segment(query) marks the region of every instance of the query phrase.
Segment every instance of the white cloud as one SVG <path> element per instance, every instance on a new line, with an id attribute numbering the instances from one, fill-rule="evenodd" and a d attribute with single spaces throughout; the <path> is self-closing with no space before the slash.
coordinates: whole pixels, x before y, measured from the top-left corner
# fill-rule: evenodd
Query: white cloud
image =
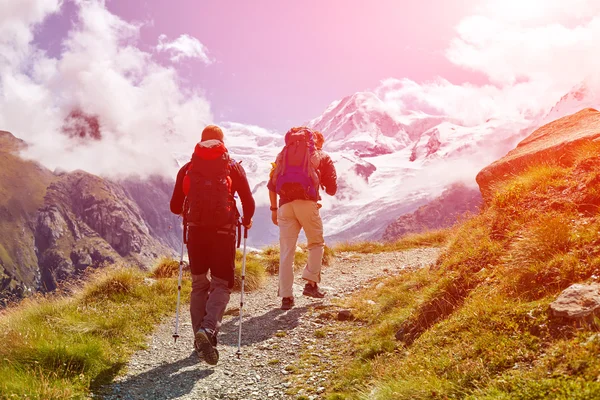
<path id="1" fill-rule="evenodd" d="M 383 80 L 375 92 L 382 101 L 384 109 L 401 119 L 403 114 L 417 110 L 429 114 L 449 118 L 465 126 L 471 126 L 483 123 L 490 118 L 517 121 L 530 120 L 555 103 L 557 99 L 551 96 L 545 99 L 541 99 L 528 95 L 533 91 L 539 92 L 543 89 L 535 82 L 525 82 L 516 84 L 508 88 L 495 86 L 490 84 L 481 86 L 468 84 L 456 85 L 442 78 L 422 84 L 417 83 L 408 79 L 389 79 Z"/>
<path id="2" fill-rule="evenodd" d="M 49 15 L 57 12 L 60 8 L 62 4 L 62 0 L 21 0 L 17 1 L 9 0 L 0 0 L 0 69 L 7 70 L 5 69 L 20 65 L 28 61 L 26 56 L 33 55 L 29 44 L 33 38 L 33 27 L 42 21 Z"/>
<path id="3" fill-rule="evenodd" d="M 100 174 L 130 173 L 172 173 L 171 152 L 188 152 L 205 124 L 213 121 L 209 104 L 199 91 L 182 88 L 176 68 L 163 65 L 153 59 L 153 53 L 141 50 L 139 44 L 139 25 L 128 22 L 109 12 L 102 0 L 76 0 L 78 11 L 76 22 L 62 42 L 60 55 L 54 59 L 32 44 L 35 30 L 47 16 L 60 11 L 62 0 L 0 0 L 0 129 L 9 129 L 32 144 L 28 154 L 50 167 L 79 168 Z M 405 79 L 387 79 L 375 90 L 382 102 L 372 106 L 384 108 L 400 118 L 409 110 L 419 110 L 435 115 L 447 116 L 469 126 L 494 118 L 520 122 L 533 120 L 545 112 L 569 90 L 583 81 L 599 82 L 600 60 L 594 40 L 600 36 L 600 2 L 587 0 L 485 0 L 475 15 L 465 17 L 457 28 L 457 35 L 447 51 L 448 58 L 456 64 L 490 76 L 491 83 L 483 86 L 453 84 L 442 78 L 421 84 Z M 175 63 L 190 57 L 211 63 L 207 49 L 199 40 L 185 34 L 172 41 L 162 34 L 155 50 L 166 53 Z M 75 109 L 98 119 L 103 140 L 82 143 L 60 133 L 68 116 Z M 271 137 L 252 128 L 248 130 L 259 139 L 270 143 Z"/>
<path id="4" fill-rule="evenodd" d="M 172 41 L 168 41 L 167 35 L 159 35 L 159 43 L 156 47 L 158 51 L 163 51 L 168 53 L 171 55 L 170 59 L 174 62 L 178 62 L 186 58 L 195 58 L 199 59 L 206 64 L 212 63 L 212 61 L 208 54 L 208 50 L 198 39 L 186 34 L 182 35 L 178 38 Z"/>
<path id="5" fill-rule="evenodd" d="M 387 79 L 374 91 L 383 101 L 384 106 L 396 116 L 401 116 L 409 110 L 418 110 L 435 115 L 450 117 L 466 125 L 478 124 L 492 118 L 520 121 L 536 121 L 572 89 L 584 83 L 591 92 L 600 92 L 600 54 L 597 50 L 597 40 L 600 36 L 600 2 L 593 0 L 575 0 L 571 2 L 560 0 L 483 0 L 475 15 L 465 16 L 457 26 L 457 35 L 452 41 L 446 53 L 448 59 L 457 65 L 486 75 L 491 82 L 485 85 L 453 84 L 442 78 L 423 83 L 418 83 L 405 79 Z"/>
<path id="6" fill-rule="evenodd" d="M 130 23 L 109 12 L 101 0 L 77 1 L 78 19 L 62 43 L 62 53 L 56 58 L 51 58 L 32 44 L 34 28 L 49 14 L 58 10 L 60 1 L 28 0 L 29 8 L 12 12 L 10 29 L 0 23 L 1 29 L 11 31 L 13 35 L 0 35 L 0 45 L 8 62 L 0 64 L 0 127 L 11 131 L 28 142 L 30 146 L 25 156 L 36 159 L 52 169 L 59 167 L 66 170 L 81 169 L 102 175 L 157 174 L 173 175 L 175 167 L 171 154 L 180 150 L 189 150 L 198 139 L 201 129 L 213 120 L 209 103 L 198 91 L 182 88 L 176 69 L 155 62 L 151 54 L 139 49 L 139 26 Z M 71 138 L 63 133 L 64 127 L 80 126 L 68 117 L 81 114 L 90 121 L 98 123 L 101 140 Z M 6 19 L 7 6 L 0 2 L 0 18 Z"/>
<path id="7" fill-rule="evenodd" d="M 585 19 L 594 14 L 600 11 L 600 5 L 597 1 L 591 0 L 571 0 L 567 2 L 563 0 L 484 0 L 479 8 L 479 14 L 487 15 L 497 21 L 530 25 L 541 24 L 546 24 L 558 21 L 562 22 L 575 23 L 579 20 Z"/>
<path id="8" fill-rule="evenodd" d="M 450 60 L 456 64 L 486 74 L 496 85 L 509 86 L 517 82 L 534 81 L 542 83 L 558 92 L 565 92 L 585 79 L 597 75 L 600 68 L 600 56 L 597 51 L 597 39 L 600 35 L 600 2 L 593 0 L 576 0 L 567 2 L 560 0 L 487 0 L 480 9 L 480 13 L 463 19 L 457 28 L 458 37 L 453 40 L 447 54 Z"/>

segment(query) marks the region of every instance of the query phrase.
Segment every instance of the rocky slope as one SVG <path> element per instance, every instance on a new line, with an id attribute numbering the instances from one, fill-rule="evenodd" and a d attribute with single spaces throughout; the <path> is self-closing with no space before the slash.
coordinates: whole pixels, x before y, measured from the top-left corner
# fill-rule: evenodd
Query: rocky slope
<path id="1" fill-rule="evenodd" d="M 383 240 L 390 241 L 396 240 L 409 233 L 419 233 L 428 230 L 450 227 L 458 221 L 460 217 L 468 213 L 476 213 L 482 201 L 481 195 L 478 189 L 470 187 L 460 183 L 457 183 L 447 188 L 442 195 L 411 213 L 403 215 L 387 227 L 383 235 Z"/>
<path id="2" fill-rule="evenodd" d="M 1 132 L 0 137 L 1 167 L 0 172 L 0 279 L 0 301 L 20 297 L 38 290 L 54 290 L 60 282 L 73 277 L 89 267 L 96 267 L 122 260 L 145 267 L 159 255 L 174 253 L 181 244 L 181 229 L 179 220 L 168 211 L 168 204 L 173 184 L 156 177 L 145 181 L 131 178 L 120 182 L 113 182 L 81 171 L 54 174 L 45 168 L 33 162 L 24 160 L 18 156 L 18 152 L 25 144 L 8 132 Z"/>
<path id="3" fill-rule="evenodd" d="M 38 164 L 30 161 L 23 160 L 15 154 L 26 145 L 8 132 L 0 131 L 0 294 L 6 297 L 20 297 L 37 289 L 40 285 L 41 277 L 34 245 L 34 235 L 37 210 L 43 204 L 47 186 L 56 179 L 52 173 Z"/>
<path id="4" fill-rule="evenodd" d="M 54 290 L 59 282 L 90 266 L 96 267 L 123 259 L 141 266 L 147 265 L 162 254 L 168 254 L 173 252 L 152 235 L 139 207 L 126 193 L 120 185 L 81 171 L 62 175 L 48 187 L 44 205 L 38 212 L 35 233 L 35 241 L 42 277 L 42 286 L 44 290 Z"/>
<path id="5" fill-rule="evenodd" d="M 170 213 L 169 205 L 173 189 L 174 182 L 161 177 L 155 176 L 144 180 L 137 178 L 129 178 L 119 181 L 120 186 L 122 187 L 126 194 L 139 208 L 142 220 L 145 222 L 149 230 L 150 236 L 156 239 L 163 245 L 173 249 L 180 249 L 182 242 L 182 228 L 181 221 Z"/>

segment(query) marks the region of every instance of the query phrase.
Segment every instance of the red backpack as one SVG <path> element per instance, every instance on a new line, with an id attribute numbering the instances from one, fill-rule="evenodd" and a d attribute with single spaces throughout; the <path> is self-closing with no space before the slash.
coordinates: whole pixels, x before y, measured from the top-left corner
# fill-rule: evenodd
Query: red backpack
<path id="1" fill-rule="evenodd" d="M 215 228 L 235 223 L 236 215 L 236 208 L 232 188 L 232 181 L 230 175 L 232 161 L 224 144 L 218 140 L 210 140 L 197 143 L 183 182 L 183 189 L 187 199 L 185 210 L 186 223 L 192 226 L 215 227 Z"/>

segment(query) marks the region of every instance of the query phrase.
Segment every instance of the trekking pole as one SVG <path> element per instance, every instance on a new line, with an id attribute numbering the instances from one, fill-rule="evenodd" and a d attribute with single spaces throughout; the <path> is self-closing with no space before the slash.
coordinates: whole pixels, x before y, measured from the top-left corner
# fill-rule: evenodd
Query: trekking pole
<path id="1" fill-rule="evenodd" d="M 248 235 L 248 229 L 244 226 L 244 232 L 243 255 L 242 262 L 241 285 L 240 305 L 239 316 L 239 324 L 238 345 L 238 349 L 236 353 L 238 359 L 240 358 L 241 354 L 242 327 L 243 308 L 244 300 L 244 290 L 245 278 L 246 256 L 246 250 L 247 252 L 246 242 Z"/>
<path id="2" fill-rule="evenodd" d="M 181 289 L 182 283 L 183 267 L 183 263 L 184 245 L 186 241 L 185 238 L 185 232 L 186 228 L 184 222 L 183 227 L 183 238 L 182 243 L 181 254 L 179 263 L 178 286 L 177 302 L 176 309 L 175 331 L 173 335 L 174 340 L 175 344 L 179 336 L 178 332 L 179 326 L 179 313 L 180 309 Z"/>

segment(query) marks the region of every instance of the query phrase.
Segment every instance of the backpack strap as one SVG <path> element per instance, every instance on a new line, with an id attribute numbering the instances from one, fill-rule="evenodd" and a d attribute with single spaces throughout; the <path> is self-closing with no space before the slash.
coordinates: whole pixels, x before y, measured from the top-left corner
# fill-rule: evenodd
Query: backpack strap
<path id="1" fill-rule="evenodd" d="M 279 173 L 281 175 L 286 172 L 287 165 L 286 161 L 288 149 L 286 145 L 282 151 L 281 154 L 281 156 L 282 154 L 280 163 L 281 165 L 281 169 Z"/>

